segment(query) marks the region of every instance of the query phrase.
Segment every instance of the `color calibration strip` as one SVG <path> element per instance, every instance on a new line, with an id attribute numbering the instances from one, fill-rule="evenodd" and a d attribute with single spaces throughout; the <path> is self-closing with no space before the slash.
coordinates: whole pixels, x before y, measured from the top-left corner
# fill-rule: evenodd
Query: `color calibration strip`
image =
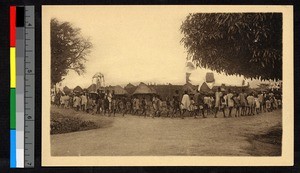
<path id="1" fill-rule="evenodd" d="M 16 168 L 33 167 L 34 155 L 34 120 L 33 122 L 34 112 L 34 74 L 33 70 L 34 62 L 34 52 L 34 6 L 10 6 L 10 168 Z M 30 22 L 29 27 L 27 21 L 27 15 L 30 15 Z M 29 70 L 31 76 L 28 80 L 26 74 Z M 26 100 L 29 93 L 30 95 L 30 101 Z M 29 63 L 25 60 L 31 58 Z M 31 123 L 26 123 L 28 119 Z M 27 69 L 26 63 L 29 64 Z"/>
<path id="2" fill-rule="evenodd" d="M 11 6 L 10 9 L 10 167 L 12 168 L 16 168 L 17 166 L 17 156 L 16 149 L 17 151 L 16 142 L 16 92 L 16 6 Z"/>

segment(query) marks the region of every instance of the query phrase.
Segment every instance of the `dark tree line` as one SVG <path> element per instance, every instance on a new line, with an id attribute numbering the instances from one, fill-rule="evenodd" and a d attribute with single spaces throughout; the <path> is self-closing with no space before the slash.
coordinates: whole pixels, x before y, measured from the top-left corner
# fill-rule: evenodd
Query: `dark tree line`
<path id="1" fill-rule="evenodd" d="M 79 76 L 85 72 L 85 67 L 84 63 L 88 60 L 86 58 L 91 51 L 92 43 L 87 39 L 81 36 L 81 32 L 80 28 L 73 27 L 71 23 L 67 22 L 61 22 L 54 18 L 51 21 L 51 84 L 53 85 L 63 80 L 70 70 L 74 70 Z"/>
<path id="2" fill-rule="evenodd" d="M 184 36 L 182 42 L 187 50 L 188 52 L 188 58 L 192 58 L 198 67 L 209 68 L 218 72 L 223 72 L 229 75 L 243 75 L 247 78 L 263 79 L 270 80 L 268 79 L 282 80 L 282 13 L 194 13 L 187 16 L 185 21 L 182 23 L 181 30 Z"/>

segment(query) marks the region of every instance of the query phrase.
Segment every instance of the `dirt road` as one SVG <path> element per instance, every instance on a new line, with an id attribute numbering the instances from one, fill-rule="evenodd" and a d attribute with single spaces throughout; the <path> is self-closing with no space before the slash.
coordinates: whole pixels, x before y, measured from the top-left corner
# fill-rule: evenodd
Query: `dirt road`
<path id="1" fill-rule="evenodd" d="M 231 155 L 238 156 L 249 156 L 253 147 L 248 138 L 254 135 L 263 134 L 276 125 L 281 124 L 282 120 L 281 109 L 273 112 L 258 115 L 235 118 L 221 118 L 221 114 L 218 118 L 209 117 L 205 119 L 201 118 L 196 119 L 190 118 L 181 119 L 159 118 L 146 118 L 134 116 L 128 116 L 124 118 L 118 115 L 117 117 L 110 117 L 113 121 L 112 126 L 98 129 L 69 133 L 55 135 L 51 135 L 51 151 L 53 156 L 159 156 L 182 155 L 213 156 L 227 156 Z"/>

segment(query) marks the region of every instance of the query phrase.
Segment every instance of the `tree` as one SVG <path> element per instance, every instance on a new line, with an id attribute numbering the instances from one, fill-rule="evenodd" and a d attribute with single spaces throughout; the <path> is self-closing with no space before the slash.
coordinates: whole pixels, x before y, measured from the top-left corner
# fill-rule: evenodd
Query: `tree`
<path id="1" fill-rule="evenodd" d="M 278 80 L 282 79 L 282 13 L 198 13 L 188 14 L 180 29 L 183 34 L 183 39 L 181 40 L 188 52 L 188 59 L 192 59 L 196 63 L 197 67 L 209 68 L 218 72 L 223 72 L 228 75 L 242 75 L 246 78 L 268 80 Z"/>
<path id="2" fill-rule="evenodd" d="M 62 81 L 67 74 L 68 74 L 69 70 L 74 70 L 79 76 L 85 72 L 85 68 L 84 63 L 87 61 L 86 56 L 91 52 L 92 44 L 89 40 L 81 36 L 81 29 L 74 27 L 71 23 L 67 22 L 59 22 L 56 18 L 52 18 L 51 21 L 51 84 L 53 85 L 57 83 Z"/>

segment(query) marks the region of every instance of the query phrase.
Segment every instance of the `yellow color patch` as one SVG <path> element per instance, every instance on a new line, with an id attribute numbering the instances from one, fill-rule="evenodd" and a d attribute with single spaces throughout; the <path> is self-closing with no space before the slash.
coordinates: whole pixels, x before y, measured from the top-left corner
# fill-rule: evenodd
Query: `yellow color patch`
<path id="1" fill-rule="evenodd" d="M 16 49 L 15 47 L 11 47 L 10 50 L 10 88 L 16 88 Z"/>

